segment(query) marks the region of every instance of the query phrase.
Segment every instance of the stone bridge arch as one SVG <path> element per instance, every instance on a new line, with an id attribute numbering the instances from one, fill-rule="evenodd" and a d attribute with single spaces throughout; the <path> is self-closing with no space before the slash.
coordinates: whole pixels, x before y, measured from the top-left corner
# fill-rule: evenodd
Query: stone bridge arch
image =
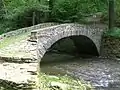
<path id="1" fill-rule="evenodd" d="M 41 59 L 44 55 L 45 53 L 48 49 L 49 48 L 56 42 L 61 39 L 64 38 L 72 36 L 78 36 L 80 35 L 85 36 L 91 40 L 92 40 L 92 41 L 94 44 L 98 52 L 99 55 L 100 53 L 101 37 L 103 30 L 103 29 L 98 28 L 93 25 L 88 25 L 72 24 L 60 24 L 62 25 L 53 26 L 48 28 L 40 29 L 33 32 L 36 32 L 37 42 L 37 54 L 39 62 L 40 64 Z"/>

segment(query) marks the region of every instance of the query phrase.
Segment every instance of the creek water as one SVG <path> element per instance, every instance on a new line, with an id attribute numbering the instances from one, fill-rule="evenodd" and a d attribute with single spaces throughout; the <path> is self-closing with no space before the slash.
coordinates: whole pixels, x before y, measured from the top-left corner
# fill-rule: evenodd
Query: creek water
<path id="1" fill-rule="evenodd" d="M 41 72 L 52 75 L 66 75 L 66 74 L 76 79 L 84 80 L 86 82 L 90 82 L 95 88 L 95 90 L 120 90 L 120 62 L 119 60 L 109 59 L 100 58 L 96 57 L 92 58 L 84 58 L 84 59 L 77 56 L 74 56 L 65 54 L 47 53 L 46 53 L 42 60 L 41 65 Z"/>

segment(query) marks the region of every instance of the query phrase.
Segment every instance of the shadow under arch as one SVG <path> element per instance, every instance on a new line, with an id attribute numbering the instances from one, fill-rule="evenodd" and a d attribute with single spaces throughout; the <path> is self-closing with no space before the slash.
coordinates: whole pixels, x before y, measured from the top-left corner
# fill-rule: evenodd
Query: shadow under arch
<path id="1" fill-rule="evenodd" d="M 99 51 L 98 53 L 97 47 L 93 41 L 88 37 L 83 35 L 78 35 L 80 36 L 71 36 L 72 41 L 73 39 L 74 44 L 76 47 L 77 48 L 77 52 L 80 54 L 90 55 L 95 56 L 99 56 Z"/>
<path id="2" fill-rule="evenodd" d="M 75 35 L 73 36 L 65 37 L 60 39 L 51 45 L 51 46 L 44 55 L 42 59 L 41 60 L 41 62 L 44 61 L 43 58 L 45 57 L 46 53 L 52 52 L 57 53 L 61 52 L 62 53 L 66 53 L 71 54 L 75 55 L 77 52 L 77 56 L 78 55 L 81 57 L 86 57 L 90 56 L 91 57 L 95 56 L 99 56 L 99 53 L 95 44 L 90 38 L 84 35 Z M 71 50 L 69 49 L 73 49 Z M 68 52 L 70 51 L 70 53 Z"/>

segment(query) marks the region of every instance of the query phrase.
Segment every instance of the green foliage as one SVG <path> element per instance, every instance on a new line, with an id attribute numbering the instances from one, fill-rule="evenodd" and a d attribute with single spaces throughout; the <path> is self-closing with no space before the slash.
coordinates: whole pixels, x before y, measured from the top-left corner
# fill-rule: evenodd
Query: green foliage
<path id="1" fill-rule="evenodd" d="M 3 16 L 2 14 L 3 19 L 1 19 L 0 26 L 0 34 L 5 32 L 9 32 L 7 31 L 18 29 L 23 27 L 27 27 L 32 25 L 33 16 L 33 12 L 35 12 L 36 16 L 35 17 L 35 24 L 39 24 L 38 23 L 47 21 L 47 14 L 49 11 L 47 6 L 44 6 L 40 4 L 39 0 L 3 0 L 4 2 L 4 12 L 5 12 Z"/>
<path id="2" fill-rule="evenodd" d="M 55 20 L 65 22 L 63 21 L 72 22 L 78 21 L 77 22 L 81 19 L 87 16 L 90 16 L 98 12 L 104 12 L 106 11 L 108 2 L 105 0 L 56 0 L 52 13 L 55 18 Z"/>
<path id="3" fill-rule="evenodd" d="M 116 26 L 120 26 L 120 0 L 116 0 L 115 2 L 116 2 L 115 6 L 116 12 Z"/>
<path id="4" fill-rule="evenodd" d="M 115 4 L 114 7 L 115 5 L 115 25 L 118 27 L 120 27 L 120 0 L 114 0 Z M 104 21 L 108 21 L 108 10 L 106 10 L 103 14 L 104 16 L 103 17 Z M 105 1 L 106 1 L 107 0 L 105 0 Z M 107 4 L 107 6 L 108 6 L 108 5 Z"/>
<path id="5" fill-rule="evenodd" d="M 4 10 L 2 0 L 0 0 L 0 19 L 4 18 L 3 17 L 4 11 L 3 8 Z"/>
<path id="6" fill-rule="evenodd" d="M 112 30 L 108 30 L 110 31 L 105 32 L 104 36 L 107 36 L 110 37 L 108 36 L 116 38 L 120 38 L 120 28 L 115 28 Z"/>
<path id="7" fill-rule="evenodd" d="M 29 11 L 29 8 L 31 11 L 31 9 L 40 11 L 44 11 L 44 13 L 47 7 L 40 5 L 39 1 L 37 0 L 6 0 L 5 6 L 6 4 L 7 12 L 7 16 L 4 17 L 9 18 L 13 18 L 14 16 L 18 16 L 18 15 L 27 11 Z M 9 2 L 6 1 L 11 1 Z"/>
<path id="8" fill-rule="evenodd" d="M 80 22 L 85 21 L 86 23 L 86 17 L 92 17 L 98 13 L 102 13 L 100 19 L 101 17 L 102 21 L 108 21 L 108 1 L 110 0 L 53 0 L 51 4 L 52 4 L 52 11 L 49 6 L 50 6 L 50 2 L 49 4 L 48 0 L 1 0 L 0 3 L 0 34 L 6 32 L 24 27 L 27 27 L 32 25 L 33 17 L 33 13 L 34 11 L 36 15 L 35 20 L 35 24 L 42 23 L 40 22 L 45 22 L 50 20 L 58 22 Z M 120 26 L 120 0 L 116 0 L 115 2 L 116 14 L 116 25 L 119 26 Z M 49 15 L 49 19 L 48 17 Z"/>

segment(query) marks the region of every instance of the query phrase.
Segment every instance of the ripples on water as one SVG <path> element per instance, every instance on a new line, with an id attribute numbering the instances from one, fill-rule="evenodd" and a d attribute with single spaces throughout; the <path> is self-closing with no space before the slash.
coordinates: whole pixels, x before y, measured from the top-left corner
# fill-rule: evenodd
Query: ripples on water
<path id="1" fill-rule="evenodd" d="M 120 90 L 120 61 L 110 59 L 96 58 L 84 59 L 77 57 L 69 55 L 63 54 L 61 54 L 47 53 L 42 60 L 43 62 L 41 64 L 41 71 L 47 74 L 58 75 L 63 75 L 67 74 L 73 77 L 78 79 L 82 79 L 86 81 L 91 83 L 92 85 L 96 87 L 96 90 Z"/>

